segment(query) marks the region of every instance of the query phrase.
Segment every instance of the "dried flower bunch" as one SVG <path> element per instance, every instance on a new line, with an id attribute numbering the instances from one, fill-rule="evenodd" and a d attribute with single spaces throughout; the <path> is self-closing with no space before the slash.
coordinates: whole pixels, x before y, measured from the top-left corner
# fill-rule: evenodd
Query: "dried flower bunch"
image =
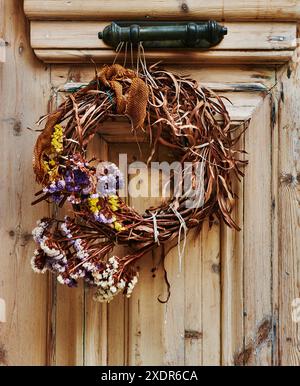
<path id="1" fill-rule="evenodd" d="M 37 180 L 43 187 L 34 203 L 49 199 L 61 208 L 67 201 L 72 205 L 73 215 L 62 220 L 51 218 L 42 219 L 32 233 L 38 246 L 32 259 L 32 266 L 35 271 L 43 273 L 48 270 L 56 274 L 59 282 L 74 287 L 79 277 L 96 289 L 95 300 L 109 301 L 120 292 L 130 296 L 137 281 L 138 274 L 134 263 L 147 252 L 177 237 L 181 238 L 182 228 L 200 227 L 204 219 L 223 219 L 228 226 L 239 229 L 230 215 L 236 198 L 232 188 L 232 181 L 243 176 L 241 168 L 245 162 L 241 156 L 242 151 L 234 148 L 241 134 L 231 124 L 229 116 L 222 99 L 211 91 L 198 85 L 195 81 L 155 67 L 147 69 L 140 73 L 116 64 L 103 67 L 90 84 L 69 95 L 56 111 L 42 118 L 40 122 L 47 118 L 46 124 L 35 145 L 33 165 Z M 187 207 L 187 195 L 173 197 L 156 208 L 150 208 L 140 215 L 119 197 L 118 192 L 124 184 L 123 177 L 115 164 L 105 161 L 96 166 L 86 159 L 87 146 L 104 121 L 120 114 L 130 119 L 133 131 L 144 130 L 151 139 L 151 160 L 159 144 L 171 149 L 176 159 L 193 164 L 201 162 L 203 175 L 202 184 L 202 199 L 196 207 Z M 127 245 L 132 252 L 124 257 L 110 256 L 115 244 Z"/>

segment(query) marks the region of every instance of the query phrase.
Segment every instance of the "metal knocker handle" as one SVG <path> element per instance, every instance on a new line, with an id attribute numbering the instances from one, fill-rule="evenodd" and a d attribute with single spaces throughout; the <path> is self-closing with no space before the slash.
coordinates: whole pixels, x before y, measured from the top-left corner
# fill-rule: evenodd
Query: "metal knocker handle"
<path id="1" fill-rule="evenodd" d="M 133 22 L 113 22 L 104 28 L 103 32 L 99 32 L 98 36 L 108 45 L 115 48 L 122 42 L 126 42 L 135 45 L 142 41 L 145 47 L 152 48 L 200 48 L 205 49 L 217 45 L 224 37 L 227 33 L 227 28 L 214 21 L 200 22 L 155 22 L 135 21 Z"/>

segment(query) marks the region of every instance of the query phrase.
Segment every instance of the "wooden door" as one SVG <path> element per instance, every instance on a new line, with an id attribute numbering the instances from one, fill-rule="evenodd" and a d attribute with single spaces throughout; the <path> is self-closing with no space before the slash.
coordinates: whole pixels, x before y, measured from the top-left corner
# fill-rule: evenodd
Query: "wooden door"
<path id="1" fill-rule="evenodd" d="M 4 9 L 0 38 L 7 42 L 5 63 L 0 63 L 2 140 L 0 144 L 4 174 L 0 178 L 1 199 L 1 243 L 0 297 L 6 301 L 6 323 L 0 323 L 0 364 L 115 365 L 277 365 L 300 365 L 299 325 L 293 316 L 300 297 L 299 278 L 300 241 L 299 228 L 299 67 L 297 58 L 296 29 L 300 10 L 298 1 L 269 1 L 262 5 L 241 1 L 217 1 L 212 5 L 199 1 L 149 1 L 146 6 L 142 1 L 88 1 L 83 12 L 79 1 L 72 1 L 72 8 L 66 1 L 24 0 L 25 12 L 30 21 L 30 32 L 19 1 L 0 2 Z M 248 126 L 243 142 L 249 162 L 244 180 L 235 187 L 240 198 L 234 216 L 243 229 L 236 232 L 217 222 L 209 229 L 207 222 L 200 233 L 190 232 L 181 272 L 178 267 L 177 248 L 166 252 L 165 266 L 171 286 L 171 297 L 167 304 L 158 303 L 157 297 L 166 295 L 163 268 L 152 271 L 161 257 L 159 248 L 140 262 L 140 281 L 130 300 L 119 297 L 108 305 L 96 304 L 87 288 L 68 289 L 58 284 L 53 278 L 39 277 L 31 272 L 29 260 L 34 246 L 29 233 L 36 220 L 53 209 L 46 206 L 29 207 L 36 188 L 31 168 L 31 153 L 35 135 L 25 128 L 33 126 L 36 119 L 58 103 L 69 82 L 83 83 L 91 80 L 94 70 L 89 58 L 101 63 L 111 63 L 116 54 L 97 40 L 97 32 L 113 19 L 134 19 L 146 17 L 168 19 L 215 19 L 223 21 L 228 26 L 229 34 L 220 45 L 206 52 L 188 53 L 165 52 L 163 56 L 167 68 L 188 74 L 229 99 L 228 109 L 234 123 Z M 115 161 L 119 153 L 127 153 L 129 160 L 142 158 L 136 143 L 115 124 L 105 126 L 91 145 L 90 152 Z M 135 198 L 131 202 L 137 210 L 142 210 L 154 201 Z M 158 60 L 162 54 L 149 52 L 148 61 Z M 144 155 L 147 144 L 143 143 L 141 147 Z"/>

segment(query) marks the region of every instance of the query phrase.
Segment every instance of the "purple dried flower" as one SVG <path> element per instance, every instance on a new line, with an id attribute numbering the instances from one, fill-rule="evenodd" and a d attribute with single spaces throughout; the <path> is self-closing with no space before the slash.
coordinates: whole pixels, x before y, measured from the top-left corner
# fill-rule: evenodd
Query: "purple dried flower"
<path id="1" fill-rule="evenodd" d="M 57 186 L 59 190 L 63 190 L 65 188 L 66 184 L 67 183 L 63 180 L 59 180 L 58 182 L 57 180 Z"/>
<path id="2" fill-rule="evenodd" d="M 59 204 L 63 198 L 63 195 L 59 194 L 61 193 L 55 192 L 57 193 L 53 193 L 51 197 L 52 197 L 53 201 L 57 204 Z"/>
<path id="3" fill-rule="evenodd" d="M 114 217 L 108 218 L 103 215 L 103 213 L 98 213 L 100 214 L 95 215 L 95 220 L 105 224 L 110 224 L 114 222 L 115 220 L 115 218 Z"/>
<path id="4" fill-rule="evenodd" d="M 66 185 L 66 190 L 69 192 L 73 192 L 73 185 L 72 184 L 67 182 Z"/>
<path id="5" fill-rule="evenodd" d="M 60 274 L 57 278 L 58 282 L 62 284 L 66 285 L 70 287 L 76 287 L 77 285 L 77 284 L 76 280 L 72 279 L 72 278 L 61 275 Z"/>
<path id="6" fill-rule="evenodd" d="M 82 193 L 83 195 L 87 195 L 91 192 L 91 188 L 89 185 L 89 187 L 82 189 Z"/>
<path id="7" fill-rule="evenodd" d="M 57 187 L 55 182 L 52 182 L 48 187 L 48 192 L 50 193 L 54 193 L 59 190 L 58 187 Z"/>
<path id="8" fill-rule="evenodd" d="M 89 185 L 89 178 L 87 174 L 81 170 L 79 169 L 75 169 L 73 173 L 74 173 L 74 181 L 76 185 Z"/>

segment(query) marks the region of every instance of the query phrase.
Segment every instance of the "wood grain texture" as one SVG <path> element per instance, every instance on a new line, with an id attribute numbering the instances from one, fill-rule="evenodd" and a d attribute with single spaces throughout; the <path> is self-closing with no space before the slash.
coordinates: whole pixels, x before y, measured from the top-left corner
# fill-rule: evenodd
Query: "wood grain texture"
<path id="1" fill-rule="evenodd" d="M 51 282 L 51 289 L 49 292 L 49 319 L 47 355 L 49 359 L 49 364 L 56 365 L 105 365 L 107 362 L 107 305 L 102 305 L 93 301 L 92 296 L 94 294 L 83 287 L 82 283 L 73 291 L 60 286 L 54 278 Z M 56 68 L 51 68 L 51 84 L 54 91 L 53 98 L 53 104 L 57 106 L 62 100 L 63 94 L 56 93 L 56 78 L 61 83 L 67 82 L 73 76 L 77 76 L 68 70 L 56 77 Z M 91 143 L 88 150 L 91 157 L 95 156 L 101 159 L 108 159 L 108 148 L 105 142 L 97 135 Z M 64 217 L 61 210 L 56 216 Z"/>
<path id="2" fill-rule="evenodd" d="M 256 64 L 280 64 L 288 62 L 293 56 L 293 51 L 289 50 L 280 50 L 274 51 L 270 50 L 250 51 L 215 50 L 201 51 L 188 51 L 186 52 L 182 50 L 177 52 L 164 50 L 162 58 L 162 52 L 156 51 L 150 51 L 146 52 L 146 58 L 149 63 L 160 61 L 167 64 L 177 63 L 188 64 L 245 64 L 249 63 Z M 34 52 L 38 58 L 47 63 L 88 63 L 94 61 L 97 63 L 112 63 L 116 57 L 116 53 L 112 50 L 62 49 L 35 49 Z M 124 55 L 122 52 L 118 57 L 121 62 L 124 62 Z"/>
<path id="3" fill-rule="evenodd" d="M 108 327 L 107 334 L 107 364 L 120 366 L 124 365 L 128 365 L 129 360 L 128 356 L 129 348 L 129 300 L 120 293 L 107 307 L 107 323 Z M 132 144 L 121 144 L 120 142 L 117 144 L 111 144 L 108 148 L 108 161 L 116 163 L 114 164 L 119 165 L 119 153 L 127 153 L 129 156 L 128 162 L 132 162 L 131 156 Z M 113 251 L 113 254 L 120 256 L 126 255 L 127 251 L 126 247 L 116 246 Z M 128 198 L 126 198 L 126 202 L 128 202 Z"/>
<path id="4" fill-rule="evenodd" d="M 260 343 L 259 338 L 259 329 L 267 323 L 273 323 L 272 306 L 272 284 L 271 213 L 272 208 L 271 181 L 272 170 L 271 159 L 271 126 L 270 121 L 271 113 L 269 96 L 267 96 L 254 112 L 245 139 L 245 146 L 248 153 L 249 164 L 246 169 L 246 173 L 244 181 L 244 220 L 243 224 L 244 232 L 243 242 L 244 250 L 244 287 L 243 291 L 244 301 L 244 326 L 245 352 L 249 352 L 249 357 L 244 356 L 244 365 L 272 365 L 272 357 L 271 342 L 273 338 L 271 329 Z"/>
<path id="5" fill-rule="evenodd" d="M 207 366 L 216 365 L 220 365 L 221 351 L 221 315 L 220 294 L 221 296 L 220 286 L 221 282 L 220 277 L 220 229 L 219 224 L 215 224 L 211 229 L 206 222 L 203 227 L 203 232 L 201 236 L 202 242 L 203 270 L 202 270 L 203 302 L 203 313 L 202 317 L 203 321 L 203 356 L 202 365 Z"/>
<path id="6" fill-rule="evenodd" d="M 163 335 L 163 344 L 164 351 L 163 364 L 168 366 L 181 365 L 185 365 L 185 320 L 186 316 L 185 311 L 185 260 L 188 255 L 188 249 L 185 249 L 181 264 L 182 268 L 180 270 L 180 265 L 177 246 L 178 239 L 174 240 L 173 247 L 169 252 L 165 252 L 165 267 L 170 285 L 170 297 L 168 302 L 164 306 L 164 316 L 163 323 L 161 327 Z M 166 294 L 162 299 L 167 299 Z M 184 243 L 182 239 L 180 243 Z"/>
<path id="7" fill-rule="evenodd" d="M 139 0 L 129 0 L 122 2 L 115 0 L 90 0 L 85 2 L 83 7 L 82 1 L 78 0 L 66 1 L 68 0 L 52 0 L 48 1 L 40 0 L 25 0 L 24 5 L 27 16 L 33 19 L 51 19 L 55 18 L 66 19 L 100 19 L 104 20 L 117 19 L 143 19 L 146 17 L 150 19 L 201 19 L 234 20 L 297 20 L 300 16 L 300 6 L 298 1 L 292 0 L 267 0 L 262 2 L 255 0 L 250 0 L 246 2 L 242 0 L 214 0 L 207 2 L 196 0 L 187 0 L 183 1 L 169 0 L 153 0 L 146 2 L 142 2 Z"/>
<path id="8" fill-rule="evenodd" d="M 1 39 L 0 37 L 0 63 L 4 63 L 6 60 L 6 45 L 4 39 Z"/>
<path id="9" fill-rule="evenodd" d="M 5 300 L 7 308 L 7 323 L 0 323 L 0 364 L 131 365 L 153 364 L 218 365 L 267 365 L 278 364 L 300 366 L 299 338 L 299 324 L 292 321 L 293 301 L 300 297 L 299 166 L 299 66 L 296 61 L 275 71 L 274 64 L 291 57 L 291 50 L 272 50 L 278 42 L 264 40 L 257 43 L 266 45 L 260 53 L 268 56 L 270 66 L 262 66 L 257 62 L 245 65 L 237 62 L 257 58 L 257 53 L 219 50 L 218 55 L 227 55 L 222 64 L 206 65 L 211 60 L 197 56 L 184 59 L 185 52 L 180 54 L 179 65 L 169 64 L 168 68 L 188 74 L 231 99 L 234 105 L 227 107 L 236 122 L 251 118 L 245 141 L 249 161 L 244 182 L 235 187 L 240 199 L 234 214 L 244 228 L 239 234 L 215 223 L 210 230 L 206 222 L 200 236 L 195 237 L 195 231 L 190 232 L 182 270 L 178 270 L 177 248 L 166 250 L 166 266 L 171 286 L 171 298 L 167 305 L 159 304 L 157 297 L 166 295 L 162 268 L 151 271 L 161 257 L 160 248 L 139 263 L 140 281 L 130 300 L 119 297 L 107 306 L 94 303 L 91 292 L 81 286 L 74 291 L 56 284 L 56 279 L 36 276 L 30 270 L 29 258 L 34 247 L 30 235 L 36 219 L 49 213 L 47 206 L 42 204 L 33 208 L 29 204 L 36 189 L 29 181 L 34 179 L 31 169 L 31 150 L 36 136 L 23 128 L 31 127 L 38 116 L 46 112 L 49 95 L 56 104 L 66 82 L 87 82 L 93 77 L 94 69 L 89 65 L 51 65 L 51 71 L 35 59 L 25 38 L 27 29 L 19 1 L 5 2 L 5 12 L 1 13 L 0 36 L 8 41 L 6 63 L 0 64 L 0 115 L 2 134 L 1 147 L 3 172 L 0 177 L 1 203 L 0 229 L 2 242 L 0 280 L 0 297 Z M 119 152 L 127 152 L 133 160 L 141 155 L 129 135 L 123 136 L 126 125 L 116 123 L 104 125 L 100 136 L 96 136 L 89 151 L 116 161 Z M 262 17 L 262 2 L 242 2 L 248 13 L 238 17 L 247 18 Z M 263 20 L 272 19 L 282 3 L 268 1 L 268 14 Z M 286 1 L 281 17 L 286 18 L 290 11 L 298 9 L 298 2 Z M 202 15 L 205 11 L 201 2 L 185 1 L 191 13 L 202 7 Z M 151 202 L 137 198 L 131 202 L 140 211 Z M 112 0 L 104 9 L 103 18 L 111 19 Z M 215 1 L 204 5 L 208 11 L 222 2 Z M 169 16 L 175 2 L 169 2 L 165 17 Z M 124 19 L 132 14 L 127 2 Z M 42 6 L 55 5 L 56 0 L 46 1 Z M 87 10 L 99 1 L 88 1 Z M 236 17 L 242 6 L 231 11 Z M 111 51 L 104 60 L 111 60 L 114 55 Z M 175 61 L 170 52 L 165 61 Z M 80 62 L 88 58 L 81 52 Z M 228 1 L 224 5 L 228 17 Z M 65 18 L 61 13 L 54 18 Z M 151 9 L 153 1 L 146 5 Z M 184 3 L 176 2 L 176 8 Z M 250 39 L 248 45 L 256 43 Z M 273 30 L 269 36 L 276 36 Z"/>
<path id="10" fill-rule="evenodd" d="M 139 282 L 129 302 L 129 336 L 128 359 L 129 365 L 158 365 L 164 363 L 163 331 L 165 320 L 165 305 L 158 302 L 157 297 L 163 296 L 165 287 L 162 268 L 160 267 L 153 272 L 152 269 L 156 266 L 160 259 L 160 251 L 158 250 L 151 254 L 147 255 L 142 263 L 138 263 L 139 271 Z"/>
<path id="11" fill-rule="evenodd" d="M 1 323 L 5 323 L 6 321 L 6 304 L 4 299 L 0 298 L 0 321 Z"/>
<path id="12" fill-rule="evenodd" d="M 222 363 L 233 364 L 236 351 L 243 347 L 243 319 L 243 264 L 241 234 L 228 234 L 222 245 L 219 227 L 216 223 L 210 231 L 206 223 L 201 235 L 195 238 L 195 231 L 189 235 L 183 271 L 179 274 L 178 267 L 177 247 L 166 253 L 165 261 L 172 292 L 168 305 L 161 305 L 157 300 L 157 296 L 166 296 L 162 268 L 155 271 L 155 278 L 152 277 L 151 270 L 159 260 L 161 251 L 157 250 L 139 263 L 140 273 L 140 283 L 133 294 L 132 298 L 128 301 L 121 296 L 109 305 L 104 313 L 90 300 L 84 304 L 90 308 L 85 314 L 85 344 L 84 355 L 86 364 L 107 363 L 114 365 L 131 364 L 139 365 L 144 364 L 157 365 L 161 364 L 216 365 Z M 232 86 L 224 87 L 228 83 L 239 80 L 236 89 L 241 91 L 224 93 L 232 102 L 231 113 L 234 118 L 243 120 L 251 117 L 256 108 L 264 100 L 261 92 L 243 92 L 245 83 L 254 76 L 249 67 L 236 68 L 232 72 L 232 67 L 226 68 L 215 67 L 209 71 L 205 68 L 199 69 L 192 65 L 184 70 L 200 81 L 204 80 L 225 81 L 222 87 L 232 90 Z M 103 137 L 109 141 L 109 159 L 118 162 L 118 152 L 126 152 L 132 159 L 138 159 L 140 155 L 136 144 L 120 143 L 120 138 L 130 141 L 126 136 L 126 125 L 122 124 L 121 130 L 118 122 L 104 124 L 100 132 Z M 53 88 L 62 90 L 66 81 L 87 82 L 93 77 L 94 71 L 91 67 L 74 66 L 68 67 L 59 65 L 53 66 L 51 74 Z M 260 83 L 267 82 L 265 88 L 272 87 L 274 80 L 272 71 L 264 73 L 256 68 L 254 75 Z M 135 198 L 132 203 L 140 211 L 150 204 L 147 200 Z M 225 263 L 220 261 L 220 244 L 226 252 L 226 258 L 231 259 Z M 102 147 L 98 139 L 92 146 L 95 152 Z M 224 309 L 225 305 L 228 321 L 224 322 Z M 225 298 L 221 291 L 221 285 L 227 294 Z M 88 332 L 96 324 L 98 329 Z M 231 289 L 236 290 L 234 294 L 230 294 Z M 170 66 L 176 71 L 178 67 Z M 257 123 L 261 119 L 260 114 Z"/>
<path id="13" fill-rule="evenodd" d="M 271 225 L 272 233 L 272 238 L 271 242 L 272 248 L 271 252 L 272 254 L 272 314 L 273 320 L 272 359 L 272 366 L 278 366 L 280 362 L 279 360 L 280 356 L 279 347 L 279 335 L 278 331 L 279 327 L 279 293 L 280 289 L 279 280 L 279 244 L 280 240 L 279 223 L 279 180 L 278 176 L 280 151 L 279 144 L 279 131 L 278 108 L 281 100 L 281 96 L 279 91 L 279 87 L 275 87 L 270 91 L 271 114 L 271 129 L 272 151 L 271 161 L 272 165 L 272 176 L 271 181 L 272 187 L 272 208 L 271 215 L 272 227 Z M 276 75 L 278 76 L 278 71 Z"/>
<path id="14" fill-rule="evenodd" d="M 93 299 L 93 292 L 86 286 L 84 295 L 85 299 L 85 304 L 84 311 L 85 315 L 84 324 L 84 365 L 90 366 L 99 365 L 107 365 L 108 347 L 107 339 L 108 335 L 108 305 L 103 303 L 95 302 Z M 95 135 L 88 147 L 88 156 L 90 159 L 95 158 L 103 160 L 109 160 L 108 151 L 108 143 L 99 135 Z"/>
<path id="15" fill-rule="evenodd" d="M 128 322 L 129 326 L 128 335 L 128 365 L 157 365 L 165 363 L 165 355 L 167 356 L 170 351 L 164 344 L 164 332 L 166 316 L 166 305 L 158 302 L 158 297 L 165 299 L 165 285 L 162 266 L 160 264 L 163 252 L 160 248 L 145 255 L 137 264 L 139 268 L 139 282 L 129 301 L 129 313 Z M 146 161 L 149 153 L 149 145 L 144 143 L 141 147 L 141 154 L 138 147 L 135 143 L 130 144 L 121 145 L 123 150 L 127 151 L 129 162 L 136 160 Z M 129 197 L 129 201 L 132 206 L 142 214 L 147 207 L 153 205 L 158 205 L 160 201 L 160 197 Z M 141 190 L 148 188 L 150 194 L 150 175 L 149 171 L 144 169 L 139 173 L 139 186 Z M 159 175 L 159 171 L 155 171 L 154 174 L 160 181 Z M 171 351 L 176 353 L 176 347 L 173 347 Z M 154 161 L 159 160 L 156 154 Z"/>
<path id="16" fill-rule="evenodd" d="M 48 337 L 47 356 L 49 365 L 69 366 L 80 365 L 84 365 L 84 336 L 85 332 L 84 328 L 85 322 L 85 297 L 84 286 L 82 282 L 75 288 L 68 288 L 58 283 L 54 275 L 50 280 L 48 294 L 48 306 L 51 310 L 48 314 L 48 333 L 51 333 Z M 56 92 L 54 86 L 51 81 L 51 102 L 49 105 L 49 110 L 54 111 L 63 100 L 63 95 Z M 66 204 L 63 209 L 58 209 L 56 205 L 51 205 L 51 216 L 62 219 L 69 214 L 71 209 L 70 204 Z"/>
<path id="17" fill-rule="evenodd" d="M 279 92 L 280 97 L 278 114 L 279 146 L 280 145 L 278 178 L 279 186 L 279 232 L 280 236 L 279 245 L 279 297 L 278 301 L 279 313 L 279 343 L 280 365 L 286 365 L 299 366 L 300 362 L 300 324 L 292 318 L 293 314 L 299 306 L 300 290 L 300 214 L 299 206 L 300 198 L 299 192 L 300 158 L 300 142 L 299 137 L 300 115 L 298 101 L 300 88 L 299 83 L 300 71 L 299 62 L 294 62 L 289 68 L 283 68 L 280 75 Z"/>
<path id="18" fill-rule="evenodd" d="M 84 342 L 83 338 L 84 330 L 84 294 L 83 285 L 81 282 L 78 288 L 68 288 L 57 283 L 56 321 L 55 328 L 55 365 L 64 366 L 78 366 L 83 365 L 84 351 Z"/>
<path id="19" fill-rule="evenodd" d="M 185 281 L 184 294 L 185 298 L 184 311 L 185 315 L 184 322 L 185 331 L 184 332 L 185 344 L 184 348 L 185 352 L 185 365 L 202 365 L 204 353 L 203 352 L 203 305 L 204 301 L 203 296 L 203 272 L 202 239 L 197 230 L 193 230 L 189 233 L 188 238 L 187 251 L 184 260 L 184 267 Z M 216 331 L 217 335 L 218 337 L 218 331 Z"/>
<path id="20" fill-rule="evenodd" d="M 104 29 L 108 25 L 107 22 L 89 21 L 65 21 L 33 21 L 31 24 L 31 44 L 34 49 L 107 49 L 111 48 L 98 38 L 98 33 Z M 246 22 L 244 23 L 225 23 L 228 29 L 228 33 L 218 45 L 211 48 L 211 50 L 292 50 L 296 48 L 296 23 L 268 23 L 258 24 L 254 22 Z"/>
<path id="21" fill-rule="evenodd" d="M 233 212 L 233 216 L 236 221 L 242 228 L 240 232 L 229 229 L 223 222 L 221 225 L 220 243 L 221 263 L 221 337 L 222 353 L 221 364 L 225 366 L 237 365 L 237 353 L 244 348 L 244 316 L 243 312 L 244 306 L 243 292 L 244 284 L 244 251 L 243 247 L 244 235 L 245 230 L 243 226 L 244 220 L 244 207 L 243 192 L 245 188 L 243 182 L 236 182 L 234 185 L 236 193 L 239 199 L 234 208 Z M 242 138 L 236 146 L 238 148 L 245 147 L 244 138 Z M 240 129 L 245 129 L 245 124 L 243 124 Z"/>
<path id="22" fill-rule="evenodd" d="M 38 114 L 46 113 L 49 87 L 49 70 L 41 66 L 32 53 L 27 36 L 27 25 L 22 7 L 22 3 L 17 0 L 0 1 L 0 33 L 8 42 L 6 49 L 6 62 L 0 65 L 0 89 L 1 161 L 0 192 L 1 197 L 0 212 L 0 234 L 1 244 L 0 259 L 1 263 L 0 276 L 0 296 L 6 301 L 6 323 L 1 324 L 0 339 L 1 352 L 0 357 L 0 364 L 17 365 L 35 364 L 43 366 L 46 362 L 46 302 L 47 282 L 46 278 L 33 273 L 30 267 L 30 258 L 34 249 L 31 232 L 37 220 L 44 215 L 48 215 L 47 205 L 41 204 L 32 208 L 30 204 L 33 196 L 38 187 L 34 182 L 34 176 L 32 170 L 32 150 L 37 134 L 27 130 L 27 126 L 36 129 L 34 125 Z"/>
<path id="23" fill-rule="evenodd" d="M 184 67 L 173 64 L 168 64 L 165 68 L 193 78 L 204 85 L 210 85 L 212 89 L 221 90 L 223 86 L 225 91 L 250 91 L 250 86 L 252 83 L 254 91 L 260 91 L 256 89 L 261 86 L 260 90 L 273 88 L 276 82 L 275 75 L 275 71 L 273 66 L 238 65 L 210 65 L 210 66 L 194 64 L 185 65 Z M 88 64 L 84 65 L 73 64 L 75 65 L 55 64 L 51 73 L 51 82 L 55 89 L 62 91 L 65 85 L 71 82 L 88 82 L 94 77 L 95 73 L 94 67 Z"/>

